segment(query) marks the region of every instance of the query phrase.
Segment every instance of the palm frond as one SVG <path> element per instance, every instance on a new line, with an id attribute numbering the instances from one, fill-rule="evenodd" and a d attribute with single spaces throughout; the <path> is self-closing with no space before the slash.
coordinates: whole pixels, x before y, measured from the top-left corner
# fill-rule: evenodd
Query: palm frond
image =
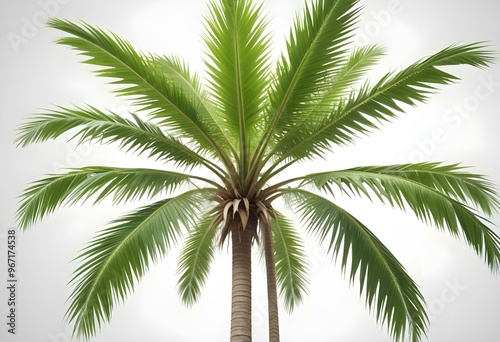
<path id="1" fill-rule="evenodd" d="M 320 105 L 316 104 L 311 110 L 316 112 L 317 108 L 324 108 L 328 107 L 328 111 L 331 111 L 332 104 L 350 93 L 354 88 L 358 86 L 358 82 L 365 78 L 367 73 L 385 54 L 385 48 L 378 45 L 369 45 L 353 48 L 345 62 L 340 70 L 334 74 L 329 84 L 325 93 L 320 96 Z"/>
<path id="2" fill-rule="evenodd" d="M 390 72 L 373 85 L 367 82 L 358 90 L 352 91 L 347 100 L 340 101 L 337 105 L 333 107 L 329 118 L 311 126 L 303 126 L 299 134 L 295 134 L 293 139 L 282 139 L 276 149 L 284 152 L 279 161 L 290 159 L 295 161 L 320 155 L 324 152 L 332 149 L 331 144 L 340 145 L 351 143 L 357 138 L 381 127 L 382 123 L 395 119 L 404 110 L 400 107 L 401 103 L 412 105 L 424 101 L 437 90 L 436 86 L 452 83 L 459 78 L 443 71 L 439 67 L 465 64 L 477 67 L 485 67 L 493 60 L 492 53 L 486 50 L 484 45 L 480 43 L 475 44 L 451 46 L 398 72 Z"/>
<path id="3" fill-rule="evenodd" d="M 352 33 L 359 13 L 358 0 L 317 0 L 311 5 L 307 4 L 303 15 L 296 18 L 287 43 L 287 49 L 280 59 L 276 72 L 276 79 L 271 90 L 269 112 L 270 122 L 268 126 L 264 146 L 272 136 L 274 141 L 278 141 L 286 131 L 302 118 L 302 114 L 314 99 L 314 94 L 323 93 L 327 88 L 331 77 L 342 68 L 348 53 L 347 45 L 352 37 Z"/>
<path id="4" fill-rule="evenodd" d="M 351 282 L 358 276 L 360 284 L 360 290 L 365 293 L 366 302 L 369 308 L 374 310 L 378 321 L 382 324 L 386 323 L 391 336 L 397 341 L 403 341 L 407 336 L 414 342 L 420 341 L 425 332 L 428 322 L 423 296 L 416 285 L 396 258 L 372 232 L 362 223 L 346 211 L 332 202 L 316 194 L 301 189 L 288 189 L 283 191 L 288 201 L 297 212 L 310 233 L 316 236 L 321 242 L 328 240 L 329 251 L 336 259 L 340 258 L 343 272 L 350 266 L 349 274 Z"/>
<path id="5" fill-rule="evenodd" d="M 112 194 L 115 203 L 123 202 L 141 198 L 152 198 L 159 194 L 167 194 L 177 189 L 180 185 L 187 184 L 196 179 L 204 180 L 202 178 L 185 174 L 161 170 L 138 168 L 119 168 L 94 166 L 76 169 L 64 174 L 55 175 L 36 181 L 23 192 L 17 214 L 18 222 L 22 229 L 26 229 L 31 225 L 52 212 L 57 208 L 65 204 L 72 205 L 79 201 L 86 201 L 95 196 L 94 205 Z"/>
<path id="6" fill-rule="evenodd" d="M 185 245 L 179 257 L 178 264 L 178 271 L 179 276 L 178 285 L 178 291 L 183 302 L 188 305 L 195 303 L 199 296 L 209 274 L 211 261 L 213 261 L 214 253 L 216 229 L 212 225 L 215 216 L 206 214 L 190 232 L 186 239 Z"/>
<path id="7" fill-rule="evenodd" d="M 83 63 L 99 66 L 95 73 L 99 76 L 114 79 L 110 83 L 121 87 L 115 91 L 118 95 L 130 98 L 140 109 L 145 111 L 160 124 L 179 137 L 187 137 L 198 144 L 201 149 L 215 154 L 224 162 L 226 166 L 230 167 L 229 159 L 218 143 L 222 144 L 224 138 L 217 124 L 210 120 L 210 116 L 201 117 L 198 107 L 200 103 L 195 101 L 174 81 L 166 79 L 164 69 L 157 68 L 157 64 L 148 57 L 135 50 L 130 44 L 113 33 L 109 33 L 85 23 L 78 25 L 68 21 L 57 19 L 52 19 L 47 23 L 52 27 L 70 34 L 71 36 L 60 38 L 57 42 L 79 51 L 81 55 L 88 57 Z"/>
<path id="8" fill-rule="evenodd" d="M 132 292 L 136 283 L 148 269 L 151 262 L 155 262 L 167 253 L 170 248 L 181 236 L 181 228 L 192 226 L 199 212 L 198 206 L 202 198 L 200 190 L 192 190 L 171 199 L 163 200 L 141 208 L 113 222 L 111 226 L 105 229 L 92 239 L 77 258 L 80 263 L 70 283 L 75 287 L 69 299 L 70 305 L 66 314 L 67 319 L 74 324 L 74 333 L 78 336 L 88 339 L 93 336 L 102 324 L 110 320 L 112 311 L 117 304 L 122 303 L 128 294 Z"/>
<path id="9" fill-rule="evenodd" d="M 276 276 L 281 296 L 284 302 L 286 309 L 291 312 L 302 300 L 307 291 L 308 279 L 307 281 L 308 272 L 306 264 L 307 258 L 300 237 L 295 230 L 291 221 L 286 218 L 283 214 L 277 212 L 276 218 L 271 220 L 271 227 L 273 235 L 273 243 L 276 267 Z"/>
<path id="10" fill-rule="evenodd" d="M 384 54 L 385 49 L 377 45 L 370 45 L 368 46 L 358 47 L 353 49 L 349 56 L 346 57 L 340 70 L 336 71 L 326 83 L 324 91 L 314 96 L 309 106 L 305 109 L 300 122 L 293 128 L 300 131 L 302 124 L 309 124 L 311 118 L 317 122 L 328 117 L 331 112 L 333 107 L 347 95 L 348 95 L 358 86 L 358 82 L 363 78 L 373 65 L 379 61 Z M 289 133 L 285 136 L 292 135 L 295 133 Z"/>
<path id="11" fill-rule="evenodd" d="M 341 192 L 356 195 L 363 194 L 370 197 L 370 191 L 381 201 L 403 209 L 410 208 L 416 215 L 420 219 L 427 223 L 435 224 L 439 229 L 447 228 L 452 235 L 457 237 L 461 235 L 477 254 L 483 257 L 490 268 L 494 271 L 500 271 L 500 239 L 495 232 L 488 227 L 487 220 L 481 217 L 470 205 L 480 209 L 489 215 L 500 208 L 499 200 L 491 183 L 482 176 L 464 172 L 456 165 L 441 166 L 435 163 L 422 163 L 401 165 L 369 167 L 360 167 L 344 170 L 307 175 L 305 179 L 313 182 L 319 188 L 335 195 L 335 189 L 330 185 L 336 185 Z"/>
<path id="12" fill-rule="evenodd" d="M 169 82 L 176 83 L 186 94 L 190 98 L 200 106 L 208 109 L 211 105 L 207 98 L 208 95 L 205 92 L 199 76 L 197 73 L 191 74 L 187 64 L 177 56 L 173 55 L 153 55 L 148 57 L 152 63 L 154 63 L 163 73 Z"/>
<path id="13" fill-rule="evenodd" d="M 279 140 L 273 143 L 274 147 L 268 154 L 268 156 L 280 161 L 279 157 L 287 154 L 291 147 L 301 143 L 311 132 L 313 128 L 324 123 L 327 118 L 331 115 L 332 108 L 340 102 L 347 95 L 352 92 L 358 82 L 365 74 L 384 54 L 384 49 L 376 45 L 372 45 L 355 48 L 345 60 L 342 68 L 333 75 L 322 93 L 314 95 L 309 104 L 303 111 L 300 116 L 300 120 L 296 121 Z M 323 148 L 327 149 L 326 144 Z M 277 167 L 278 163 L 274 166 Z"/>
<path id="14" fill-rule="evenodd" d="M 210 13 L 206 19 L 204 40 L 206 45 L 206 54 L 205 63 L 208 69 L 210 93 L 220 109 L 217 113 L 222 115 L 221 119 L 232 138 L 232 140 L 239 150 L 240 173 L 244 179 L 248 167 L 248 160 L 251 155 L 253 142 L 260 134 L 260 125 L 264 94 L 268 84 L 268 79 L 270 40 L 265 31 L 267 20 L 263 14 L 261 6 L 255 5 L 252 1 L 234 0 L 225 0 L 218 2 L 210 1 Z"/>
<path id="15" fill-rule="evenodd" d="M 127 152 L 147 153 L 148 156 L 166 162 L 172 161 L 179 167 L 192 167 L 203 165 L 220 175 L 224 174 L 223 170 L 203 156 L 202 151 L 197 151 L 178 139 L 164 133 L 159 127 L 152 123 L 144 121 L 138 116 L 132 113 L 132 118 L 128 119 L 111 112 L 107 113 L 91 106 L 67 108 L 60 107 L 56 110 L 51 110 L 44 114 L 38 115 L 31 118 L 19 128 L 16 142 L 20 147 L 57 138 L 66 133 L 73 133 L 72 139 L 78 138 L 78 144 L 88 141 L 93 141 L 105 144 L 118 143 L 119 148 Z"/>
<path id="16" fill-rule="evenodd" d="M 219 126 L 220 134 L 225 139 L 220 139 L 216 142 L 226 150 L 232 151 L 233 156 L 236 153 L 233 148 L 233 143 L 226 128 L 226 123 L 221 119 L 221 115 L 216 112 L 219 110 L 211 101 L 209 95 L 204 89 L 198 74 L 191 74 L 186 63 L 175 56 L 155 56 L 150 57 L 151 61 L 161 69 L 169 81 L 170 81 L 181 87 L 183 92 L 195 105 L 200 114 L 200 119 L 210 121 L 205 124 L 210 125 L 212 122 Z"/>

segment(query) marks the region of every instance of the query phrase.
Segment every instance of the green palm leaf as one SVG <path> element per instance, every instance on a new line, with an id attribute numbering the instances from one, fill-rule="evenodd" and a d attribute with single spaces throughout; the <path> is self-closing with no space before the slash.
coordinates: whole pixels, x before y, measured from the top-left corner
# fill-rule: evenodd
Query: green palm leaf
<path id="1" fill-rule="evenodd" d="M 152 198 L 157 195 L 168 193 L 177 189 L 180 185 L 187 184 L 196 179 L 204 179 L 195 176 L 161 170 L 138 168 L 131 169 L 108 167 L 98 167 L 94 166 L 73 170 L 65 174 L 55 175 L 37 181 L 24 191 L 21 197 L 21 202 L 17 214 L 19 224 L 21 228 L 26 229 L 32 224 L 53 212 L 56 208 L 66 204 L 72 205 L 79 201 L 86 201 L 95 195 L 94 204 L 98 203 L 112 194 L 115 203 L 142 198 Z"/>
<path id="2" fill-rule="evenodd" d="M 195 103 L 200 114 L 200 119 L 215 123 L 219 126 L 222 133 L 226 138 L 218 143 L 235 154 L 229 134 L 225 128 L 226 124 L 221 118 L 221 115 L 212 103 L 209 94 L 204 91 L 203 85 L 198 74 L 191 75 L 186 64 L 177 57 L 175 56 L 155 56 L 150 59 L 154 63 L 161 69 L 167 78 L 169 80 L 179 86 L 189 99 Z"/>
<path id="3" fill-rule="evenodd" d="M 207 116 L 201 119 L 199 109 L 200 103 L 196 101 L 184 91 L 183 87 L 165 78 L 165 70 L 161 68 L 156 68 L 157 63 L 133 49 L 129 43 L 115 35 L 84 23 L 77 25 L 68 21 L 57 19 L 52 19 L 48 21 L 50 26 L 70 34 L 72 36 L 60 38 L 57 43 L 68 46 L 79 51 L 81 55 L 89 57 L 84 63 L 101 67 L 95 72 L 99 76 L 113 78 L 112 84 L 122 86 L 116 90 L 117 95 L 127 96 L 142 110 L 147 111 L 151 117 L 157 120 L 170 131 L 180 137 L 188 137 L 199 145 L 203 149 L 217 154 L 229 168 L 230 164 L 226 154 L 222 149 L 224 138 L 219 126 Z"/>
<path id="4" fill-rule="evenodd" d="M 265 33 L 267 21 L 263 16 L 261 6 L 254 5 L 252 1 L 232 0 L 224 0 L 218 3 L 214 1 L 210 2 L 210 13 L 206 20 L 205 27 L 206 58 L 205 63 L 208 71 L 210 92 L 214 100 L 220 109 L 217 113 L 222 115 L 221 119 L 225 124 L 234 144 L 239 148 L 240 176 L 244 179 L 248 170 L 248 161 L 251 156 L 253 143 L 258 137 L 263 104 L 263 97 L 268 84 L 269 54 L 270 40 Z"/>
<path id="5" fill-rule="evenodd" d="M 306 4 L 304 15 L 296 19 L 287 44 L 287 50 L 280 59 L 277 67 L 276 78 L 269 96 L 270 100 L 269 116 L 270 121 L 264 142 L 267 142 L 272 134 L 277 142 L 282 138 L 283 134 L 299 120 L 300 123 L 302 113 L 314 98 L 312 94 L 323 93 L 327 88 L 331 77 L 342 69 L 348 50 L 347 45 L 352 37 L 352 32 L 360 10 L 356 6 L 358 0 L 317 0 L 312 5 Z"/>
<path id="6" fill-rule="evenodd" d="M 295 125 L 288 130 L 286 135 L 282 137 L 273 150 L 267 154 L 274 157 L 284 155 L 289 151 L 290 146 L 294 146 L 307 137 L 304 135 L 319 123 L 323 123 L 331 113 L 333 104 L 337 103 L 345 96 L 350 93 L 360 78 L 384 55 L 384 49 L 377 45 L 355 48 L 344 62 L 343 67 L 332 76 L 324 91 L 314 95 L 314 99 L 311 99 L 310 103 L 300 116 L 300 120 L 296 120 Z"/>
<path id="7" fill-rule="evenodd" d="M 352 91 L 348 99 L 340 102 L 333 106 L 329 118 L 309 127 L 303 125 L 300 136 L 296 130 L 293 137 L 279 140 L 277 150 L 286 152 L 278 160 L 283 161 L 291 158 L 294 162 L 304 158 L 312 158 L 332 149 L 331 144 L 342 145 L 353 142 L 357 137 L 367 134 L 372 130 L 379 129 L 382 122 L 397 118 L 398 112 L 403 112 L 400 103 L 412 105 L 425 100 L 436 91 L 436 85 L 450 84 L 458 78 L 439 69 L 438 67 L 465 64 L 477 67 L 486 67 L 492 60 L 492 54 L 484 49 L 483 44 L 470 44 L 449 47 L 423 60 L 419 61 L 400 71 L 388 73 L 374 85 L 367 83 L 359 90 Z"/>
<path id="8" fill-rule="evenodd" d="M 318 195 L 304 190 L 294 189 L 282 190 L 288 201 L 297 212 L 310 233 L 314 235 L 322 242 L 329 237 L 329 250 L 336 259 L 341 258 L 341 264 L 343 272 L 350 265 L 350 280 L 354 281 L 357 275 L 360 283 L 360 290 L 365 293 L 366 301 L 370 309 L 375 310 L 377 320 L 383 324 L 386 323 L 391 336 L 397 341 L 403 341 L 407 336 L 414 342 L 419 341 L 425 333 L 428 322 L 423 296 L 416 285 L 396 258 L 372 232 L 358 220 L 350 214 L 332 202 Z"/>
<path id="9" fill-rule="evenodd" d="M 369 189 L 382 201 L 402 209 L 409 208 L 415 213 L 418 218 L 428 223 L 433 223 L 439 228 L 447 228 L 452 235 L 457 237 L 461 235 L 477 254 L 482 256 L 493 271 L 500 271 L 500 238 L 486 225 L 486 221 L 467 204 L 474 205 L 489 215 L 500 207 L 498 198 L 492 185 L 481 176 L 464 172 L 457 165 L 441 166 L 435 163 L 414 164 L 370 167 L 360 167 L 344 170 L 307 175 L 304 179 L 314 182 L 317 187 L 335 195 L 335 190 L 330 185 L 335 184 L 341 191 L 356 195 L 362 193 L 370 197 Z"/>
<path id="10" fill-rule="evenodd" d="M 214 257 L 214 253 L 216 229 L 212 225 L 214 219 L 214 215 L 207 215 L 199 221 L 197 226 L 190 232 L 186 240 L 185 244 L 178 261 L 178 273 L 180 276 L 178 282 L 178 287 L 179 293 L 183 302 L 189 305 L 193 304 L 198 298 L 209 274 L 210 269 L 210 265 Z"/>
<path id="11" fill-rule="evenodd" d="M 146 272 L 151 262 L 155 262 L 166 253 L 181 235 L 181 228 L 192 226 L 199 210 L 198 206 L 202 198 L 203 190 L 194 190 L 180 195 L 174 198 L 160 201 L 142 208 L 113 222 L 112 226 L 102 231 L 85 247 L 77 258 L 81 263 L 75 272 L 71 282 L 74 286 L 73 292 L 70 297 L 70 305 L 66 315 L 69 320 L 74 323 L 74 333 L 87 339 L 93 336 L 103 323 L 110 320 L 112 311 L 117 303 L 121 303 L 133 289 L 135 284 Z"/>
<path id="12" fill-rule="evenodd" d="M 326 92 L 320 96 L 320 106 L 316 105 L 313 107 L 312 111 L 316 111 L 316 108 L 323 108 L 328 107 L 327 111 L 331 111 L 331 104 L 336 102 L 341 98 L 350 93 L 352 89 L 357 87 L 359 82 L 365 77 L 367 73 L 385 54 L 385 48 L 377 45 L 370 45 L 353 48 L 341 69 L 333 75 L 331 82 L 328 86 Z"/>
<path id="13" fill-rule="evenodd" d="M 307 292 L 307 276 L 306 255 L 300 237 L 295 230 L 291 221 L 286 218 L 283 214 L 277 212 L 276 219 L 271 220 L 271 227 L 273 235 L 273 243 L 276 268 L 276 276 L 278 284 L 280 288 L 280 294 L 284 301 L 285 307 L 288 311 L 293 311 L 294 307 L 302 301 L 304 296 Z"/>
<path id="14" fill-rule="evenodd" d="M 66 133 L 73 132 L 73 138 L 78 138 L 78 144 L 87 141 L 96 141 L 102 143 L 119 143 L 119 148 L 127 152 L 147 153 L 149 156 L 165 162 L 172 161 L 177 165 L 181 167 L 205 165 L 219 175 L 223 175 L 224 171 L 204 157 L 200 152 L 192 149 L 185 143 L 171 136 L 167 135 L 157 126 L 149 122 L 143 121 L 139 116 L 132 114 L 132 119 L 127 119 L 111 112 L 107 113 L 90 106 L 82 107 L 77 107 L 73 109 L 61 107 L 57 110 L 52 110 L 45 114 L 35 116 L 19 128 L 16 143 L 21 146 L 37 143 L 57 138 Z"/>
<path id="15" fill-rule="evenodd" d="M 302 129 L 302 124 L 309 124 L 311 118 L 315 122 L 319 122 L 328 117 L 332 110 L 332 106 L 342 100 L 342 98 L 351 93 L 357 86 L 362 77 L 366 77 L 366 73 L 379 61 L 384 54 L 384 48 L 376 45 L 372 45 L 355 48 L 343 61 L 342 68 L 334 73 L 326 83 L 324 91 L 314 95 L 314 98 L 301 116 L 304 117 L 294 129 L 298 130 Z"/>

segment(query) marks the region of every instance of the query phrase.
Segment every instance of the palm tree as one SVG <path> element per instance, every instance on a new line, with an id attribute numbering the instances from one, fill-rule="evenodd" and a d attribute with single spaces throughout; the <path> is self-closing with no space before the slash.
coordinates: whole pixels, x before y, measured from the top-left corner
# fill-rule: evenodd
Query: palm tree
<path id="1" fill-rule="evenodd" d="M 315 0 L 296 18 L 283 52 L 273 68 L 267 22 L 262 7 L 250 0 L 212 0 L 205 21 L 205 84 L 178 57 L 139 52 L 119 36 L 88 24 L 51 19 L 49 25 L 68 34 L 58 41 L 86 57 L 85 63 L 96 66 L 97 76 L 110 78 L 116 95 L 130 100 L 137 111 L 126 117 L 88 105 L 56 108 L 30 119 L 20 127 L 17 142 L 20 147 L 70 134 L 78 143 L 91 142 L 116 145 L 119 150 L 142 154 L 159 162 L 159 169 L 90 166 L 71 170 L 36 181 L 22 193 L 18 216 L 19 225 L 25 230 L 60 206 L 90 201 L 97 205 L 110 196 L 116 204 L 143 198 L 152 202 L 114 221 L 100 232 L 80 251 L 79 265 L 74 274 L 67 319 L 74 323 L 75 334 L 88 339 L 109 319 L 115 306 L 126 299 L 145 272 L 184 237 L 184 246 L 178 262 L 180 296 L 187 305 L 195 302 L 202 292 L 217 245 L 223 245 L 229 236 L 232 249 L 232 291 L 231 342 L 251 341 L 251 251 L 254 241 L 260 245 L 265 255 L 269 305 L 269 340 L 279 342 L 278 289 L 287 310 L 293 310 L 305 295 L 307 284 L 306 254 L 295 222 L 278 209 L 277 200 L 293 208 L 305 231 L 325 244 L 352 281 L 358 280 L 367 303 L 394 340 L 420 341 L 429 323 L 422 294 L 399 261 L 363 223 L 336 203 L 340 195 L 361 196 L 414 212 L 419 219 L 464 240 L 496 272 L 500 261 L 500 239 L 481 215 L 492 215 L 500 205 L 492 184 L 483 176 L 468 172 L 458 164 L 423 163 L 382 166 L 367 166 L 313 173 L 286 179 L 285 171 L 296 164 L 308 162 L 351 143 L 404 114 L 404 105 L 415 105 L 436 92 L 438 86 L 452 83 L 458 79 L 441 68 L 460 64 L 486 68 L 493 58 L 482 43 L 450 46 L 399 71 L 390 72 L 376 82 L 366 80 L 366 73 L 385 53 L 378 45 L 355 47 L 352 40 L 360 11 L 357 0 Z"/>

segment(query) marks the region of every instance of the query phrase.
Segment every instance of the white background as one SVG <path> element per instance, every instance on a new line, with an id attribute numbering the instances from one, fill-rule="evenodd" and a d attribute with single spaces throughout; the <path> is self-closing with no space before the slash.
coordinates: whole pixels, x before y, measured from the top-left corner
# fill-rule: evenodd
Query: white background
<path id="1" fill-rule="evenodd" d="M 0 281 L 6 285 L 6 232 L 15 228 L 16 198 L 30 182 L 66 167 L 90 165 L 152 165 L 142 159 L 125 157 L 111 147 L 87 146 L 77 149 L 63 139 L 22 149 L 13 146 L 16 127 L 31 114 L 53 106 L 87 103 L 121 112 L 127 104 L 110 96 L 105 81 L 94 77 L 90 67 L 77 63 L 82 59 L 66 48 L 52 43 L 60 34 L 42 25 L 47 15 L 74 20 L 79 19 L 112 30 L 141 49 L 159 53 L 176 53 L 189 61 L 193 69 L 201 69 L 201 20 L 206 8 L 203 0 L 84 1 L 80 0 L 2 0 L 0 4 L 1 140 L 2 164 L 0 222 Z M 329 167 L 333 169 L 359 165 L 387 164 L 423 160 L 458 162 L 475 166 L 471 171 L 487 174 L 498 184 L 500 180 L 497 155 L 500 97 L 500 69 L 497 65 L 484 71 L 461 66 L 451 70 L 463 79 L 459 84 L 447 87 L 426 104 L 408 110 L 399 121 L 359 142 L 356 146 L 342 149 L 317 166 L 302 165 L 293 172 Z M 365 201 L 347 201 L 342 204 L 376 232 L 400 259 L 425 294 L 432 323 L 427 338 L 433 342 L 499 342 L 500 281 L 465 244 L 416 221 L 413 216 Z M 18 300 L 16 337 L 7 333 L 7 290 L 0 291 L 1 341 L 70 342 L 70 329 L 63 320 L 69 290 L 66 285 L 76 264 L 70 262 L 89 238 L 112 219 L 138 205 L 133 203 L 117 208 L 104 204 L 94 208 L 89 205 L 60 210 L 25 233 L 18 233 Z M 190 309 L 182 305 L 176 291 L 176 250 L 151 270 L 124 304 L 115 310 L 112 320 L 93 341 L 135 341 L 228 342 L 230 311 L 230 262 L 227 248 L 219 251 L 202 299 Z M 500 51 L 498 17 L 500 2 L 493 0 L 459 1 L 363 0 L 365 8 L 360 27 L 359 43 L 379 43 L 388 47 L 388 55 L 375 74 L 407 65 L 450 44 L 487 41 L 496 52 Z M 291 314 L 280 311 L 282 342 L 346 342 L 382 342 L 390 339 L 365 307 L 357 285 L 350 286 L 320 246 L 309 244 L 311 274 L 308 298 Z M 276 38 L 275 49 L 281 47 L 295 13 L 302 5 L 301 0 L 265 0 Z M 255 257 L 254 278 L 254 341 L 267 341 L 264 269 Z M 491 220 L 500 224 L 498 215 Z"/>

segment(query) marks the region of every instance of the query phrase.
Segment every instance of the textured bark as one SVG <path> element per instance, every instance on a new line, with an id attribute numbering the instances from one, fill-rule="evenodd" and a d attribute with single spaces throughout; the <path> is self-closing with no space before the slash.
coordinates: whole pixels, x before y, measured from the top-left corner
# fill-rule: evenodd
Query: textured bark
<path id="1" fill-rule="evenodd" d="M 275 264 L 273 243 L 272 242 L 272 233 L 269 224 L 261 226 L 262 232 L 264 249 L 266 268 L 267 282 L 268 304 L 269 335 L 269 342 L 280 342 L 279 325 L 278 305 L 277 286 Z"/>
<path id="2" fill-rule="evenodd" d="M 251 248 L 253 235 L 251 231 L 255 231 L 257 224 L 256 218 L 251 215 L 247 226 L 245 230 L 237 227 L 235 222 L 231 230 L 232 240 L 232 301 L 231 324 L 231 342 L 252 342 L 252 310 L 251 279 Z"/>

